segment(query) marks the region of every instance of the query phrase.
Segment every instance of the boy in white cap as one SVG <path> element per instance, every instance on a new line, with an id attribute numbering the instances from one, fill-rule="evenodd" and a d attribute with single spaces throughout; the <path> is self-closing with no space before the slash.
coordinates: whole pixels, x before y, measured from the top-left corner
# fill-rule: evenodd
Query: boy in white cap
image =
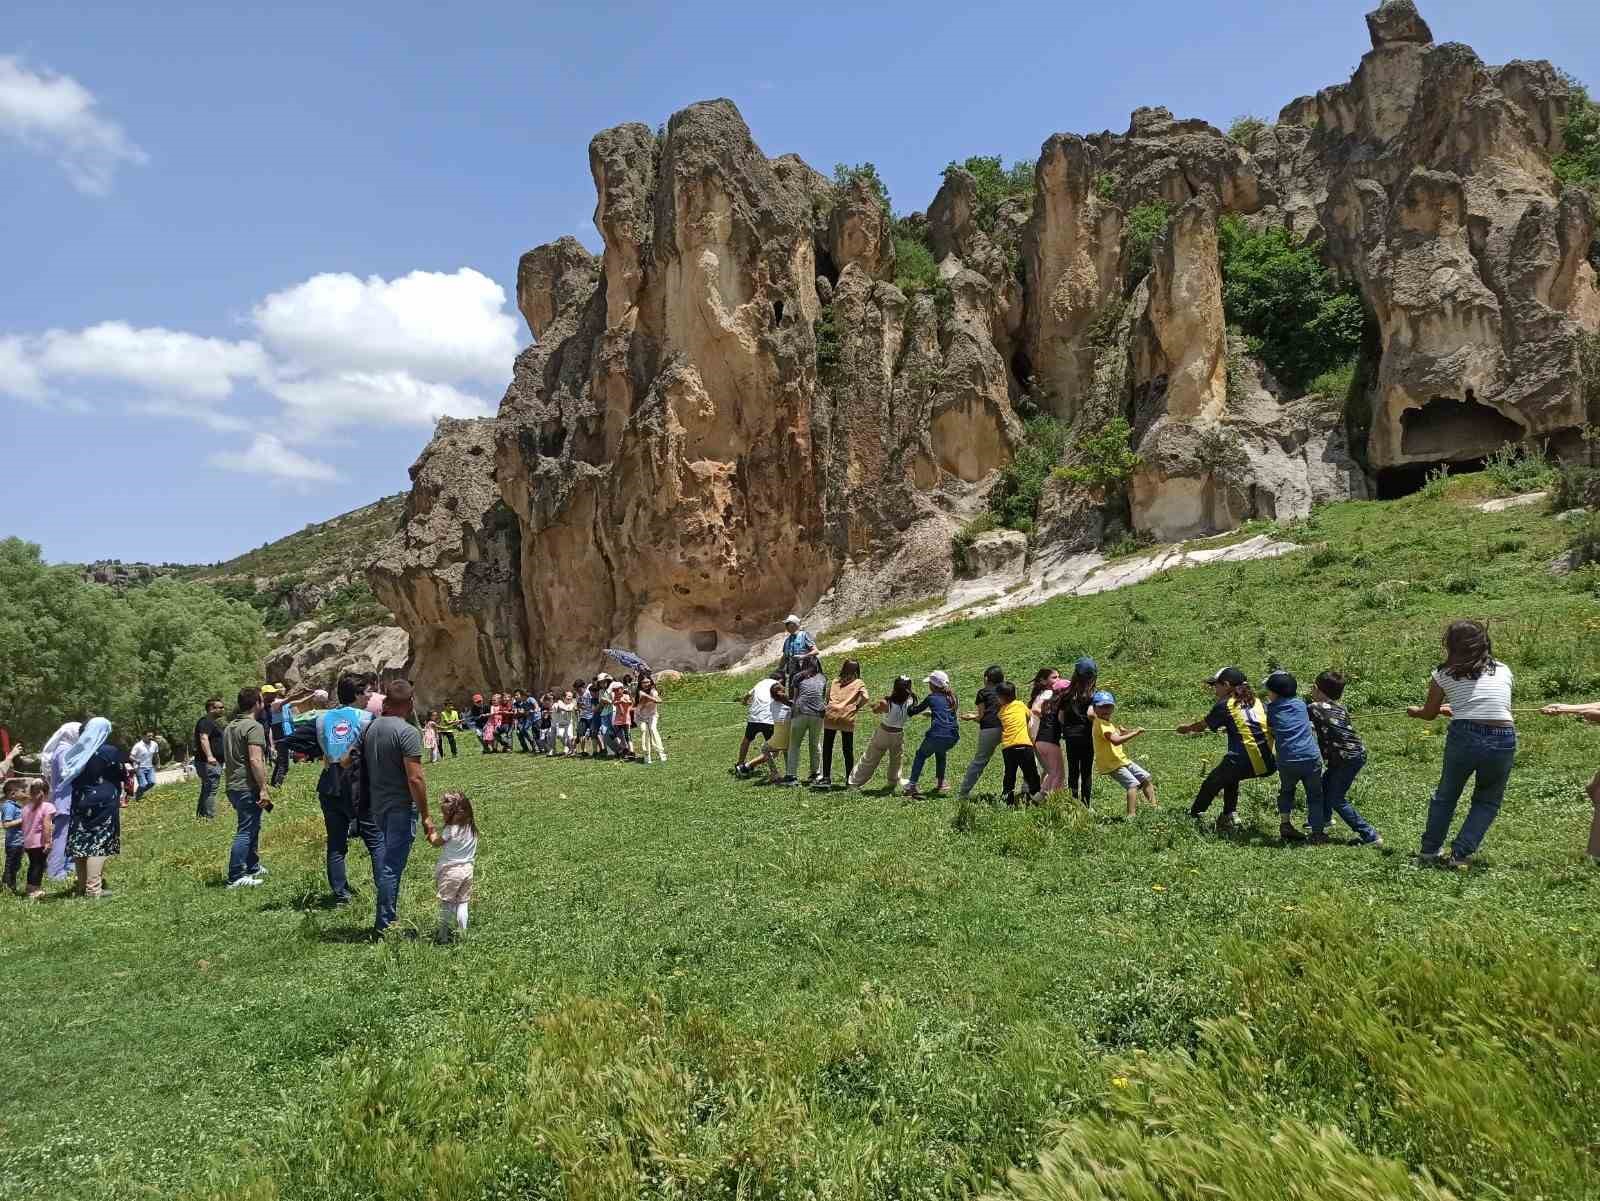
<path id="1" fill-rule="evenodd" d="M 801 618 L 792 612 L 784 620 L 786 634 L 782 649 L 781 678 L 786 686 L 792 691 L 799 668 L 807 657 L 816 658 L 817 644 L 810 634 L 801 628 Z"/>
<path id="2" fill-rule="evenodd" d="M 910 777 L 903 792 L 909 797 L 921 796 L 916 786 L 923 767 L 930 755 L 935 759 L 937 791 L 942 794 L 949 791 L 946 779 L 947 754 L 959 741 L 957 701 L 946 672 L 936 669 L 926 677 L 925 682 L 929 687 L 928 695 L 908 709 L 908 717 L 927 712 L 931 715 L 931 725 L 914 757 Z"/>

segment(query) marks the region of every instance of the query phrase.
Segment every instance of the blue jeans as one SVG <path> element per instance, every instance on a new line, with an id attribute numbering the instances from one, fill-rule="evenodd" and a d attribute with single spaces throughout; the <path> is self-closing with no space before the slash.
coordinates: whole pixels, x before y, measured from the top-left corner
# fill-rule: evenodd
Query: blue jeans
<path id="1" fill-rule="evenodd" d="M 958 743 L 958 736 L 936 735 L 931 731 L 925 735 L 914 756 L 908 786 L 915 787 L 925 763 L 930 756 L 934 758 L 937 782 L 945 783 L 948 752 Z"/>
<path id="2" fill-rule="evenodd" d="M 396 907 L 401 877 L 406 867 L 416 830 L 416 812 L 408 805 L 390 809 L 375 820 L 378 841 L 373 852 L 376 889 L 376 929 L 381 932 L 396 921 Z"/>
<path id="3" fill-rule="evenodd" d="M 135 799 L 141 797 L 156 785 L 155 771 L 153 767 L 137 767 L 136 772 L 136 786 Z"/>
<path id="4" fill-rule="evenodd" d="M 350 830 L 353 824 L 369 853 L 373 868 L 375 893 L 378 886 L 378 867 L 382 851 L 382 837 L 376 825 L 370 820 L 353 820 L 341 805 L 322 797 L 320 800 L 327 838 L 326 867 L 330 887 L 336 899 L 347 899 L 351 896 L 347 876 L 346 863 Z"/>
<path id="5" fill-rule="evenodd" d="M 200 786 L 200 792 L 197 804 L 197 818 L 215 818 L 215 794 L 223 776 L 223 767 L 219 765 L 208 765 L 203 760 L 197 764 Z"/>
<path id="6" fill-rule="evenodd" d="M 1278 762 L 1280 782 L 1278 809 L 1282 820 L 1288 821 L 1293 811 L 1296 787 L 1301 784 L 1305 786 L 1309 827 L 1314 831 L 1325 831 L 1329 818 L 1323 797 L 1322 776 L 1323 765 L 1320 759 L 1312 760 Z"/>
<path id="7" fill-rule="evenodd" d="M 1469 810 L 1453 841 L 1452 850 L 1457 857 L 1466 858 L 1476 852 L 1500 808 L 1516 754 L 1517 739 L 1514 727 L 1499 727 L 1455 719 L 1450 725 L 1446 740 L 1441 778 L 1430 803 L 1421 845 L 1422 855 L 1436 855 L 1442 848 L 1462 792 L 1469 777 L 1476 777 Z"/>
<path id="8" fill-rule="evenodd" d="M 1365 756 L 1356 759 L 1332 762 L 1328 765 L 1322 779 L 1323 798 L 1328 811 L 1339 816 L 1359 837 L 1364 844 L 1376 841 L 1379 836 L 1377 831 L 1355 808 L 1347 799 L 1347 794 L 1356 776 L 1366 764 Z"/>
<path id="9" fill-rule="evenodd" d="M 247 874 L 254 874 L 260 866 L 258 847 L 263 812 L 258 803 L 256 794 L 248 790 L 242 791 L 228 790 L 227 795 L 235 811 L 238 824 L 229 855 L 227 880 L 230 884 Z"/>

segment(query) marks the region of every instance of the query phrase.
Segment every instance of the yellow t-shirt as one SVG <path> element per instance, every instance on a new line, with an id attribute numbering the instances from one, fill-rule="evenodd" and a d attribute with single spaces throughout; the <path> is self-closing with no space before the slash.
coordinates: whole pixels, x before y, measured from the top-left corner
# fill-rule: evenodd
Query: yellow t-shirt
<path id="1" fill-rule="evenodd" d="M 1112 773 L 1128 765 L 1130 761 L 1122 746 L 1113 744 L 1106 736 L 1119 730 L 1116 723 L 1097 717 L 1093 719 L 1092 739 L 1097 773 L 1102 774 Z"/>
<path id="2" fill-rule="evenodd" d="M 1003 748 L 1024 747 L 1031 747 L 1033 742 L 1028 727 L 1029 710 L 1027 706 L 1019 701 L 1014 700 L 999 710 L 998 716 L 1001 724 Z"/>

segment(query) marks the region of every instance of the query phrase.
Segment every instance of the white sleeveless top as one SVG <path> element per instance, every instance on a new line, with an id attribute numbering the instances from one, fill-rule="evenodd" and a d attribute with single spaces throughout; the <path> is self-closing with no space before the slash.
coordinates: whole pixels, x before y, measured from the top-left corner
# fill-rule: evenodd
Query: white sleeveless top
<path id="1" fill-rule="evenodd" d="M 1496 660 L 1478 679 L 1457 679 L 1436 668 L 1431 678 L 1441 688 L 1451 708 L 1453 721 L 1512 722 L 1511 704 L 1513 676 L 1508 666 Z"/>

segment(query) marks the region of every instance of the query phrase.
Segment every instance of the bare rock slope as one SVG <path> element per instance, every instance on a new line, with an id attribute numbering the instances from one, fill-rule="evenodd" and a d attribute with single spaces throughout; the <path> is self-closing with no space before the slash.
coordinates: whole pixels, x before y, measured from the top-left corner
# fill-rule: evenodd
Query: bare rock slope
<path id="1" fill-rule="evenodd" d="M 1205 122 L 1141 108 L 1124 134 L 1055 134 L 1042 145 L 1031 194 L 986 207 L 973 175 L 953 169 L 927 210 L 906 223 L 934 253 L 938 281 L 897 287 L 895 227 L 880 196 L 859 177 L 839 187 L 792 155 L 767 159 L 730 100 L 703 101 L 673 116 L 661 134 L 636 123 L 601 132 L 589 146 L 602 255 L 567 237 L 527 253 L 518 268 L 518 303 L 533 335 L 494 420 L 444 423 L 416 466 L 404 524 L 368 568 L 373 590 L 411 635 L 418 679 L 427 689 L 551 681 L 593 668 L 600 647 L 627 644 L 663 668 L 732 665 L 771 635 L 774 616 L 797 609 L 819 628 L 866 609 L 947 594 L 953 581 L 950 535 L 974 513 L 1025 437 L 1017 411 L 1032 404 L 1071 424 L 1067 463 L 1081 440 L 1119 415 L 1130 421 L 1141 463 L 1124 492 L 1113 496 L 1052 478 L 1040 507 L 1031 554 L 1089 549 L 1116 524 L 1166 540 L 1219 531 L 1254 516 L 1292 517 L 1323 500 L 1366 495 L 1376 472 L 1406 464 L 1477 458 L 1508 440 L 1538 435 L 1574 448 L 1585 419 L 1579 343 L 1600 326 L 1591 251 L 1597 219 L 1588 193 L 1559 184 L 1551 168 L 1571 92 L 1547 63 L 1486 67 L 1463 45 L 1438 45 L 1410 0 L 1392 0 L 1367 17 L 1372 47 L 1351 81 L 1287 104 L 1277 123 L 1237 142 Z M 1358 287 L 1370 334 L 1350 396 L 1292 396 L 1226 327 L 1217 233 L 1225 216 L 1313 240 L 1337 275 Z M 1155 201 L 1172 212 L 1145 265 L 1130 234 L 1130 216 Z"/>

